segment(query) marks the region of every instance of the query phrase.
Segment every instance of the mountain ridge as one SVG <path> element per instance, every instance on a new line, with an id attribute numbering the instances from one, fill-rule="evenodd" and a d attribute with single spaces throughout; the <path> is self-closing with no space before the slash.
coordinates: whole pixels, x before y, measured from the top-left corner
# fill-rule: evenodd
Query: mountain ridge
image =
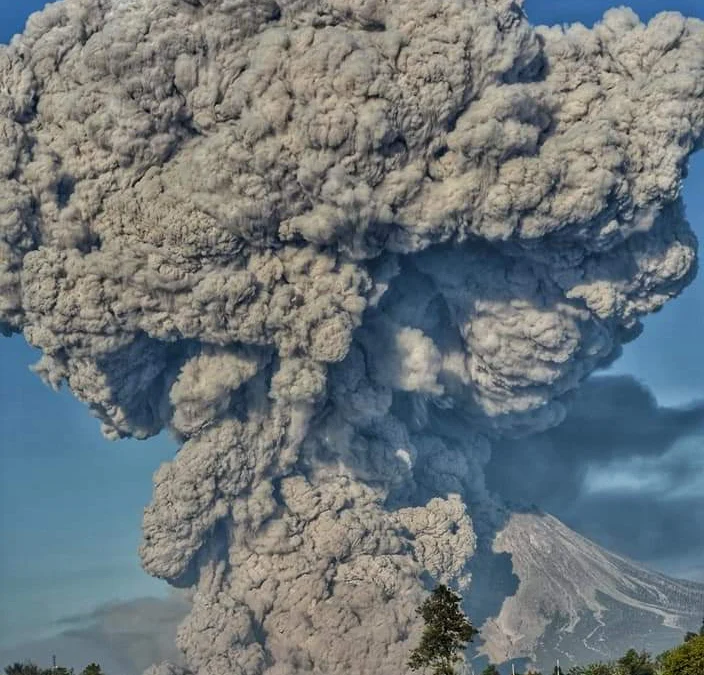
<path id="1" fill-rule="evenodd" d="M 678 579 L 653 571 L 626 557 L 610 552 L 571 529 L 552 515 L 536 510 L 509 513 L 505 525 L 497 532 L 491 547 L 493 555 L 510 555 L 515 588 L 507 593 L 497 614 L 485 620 L 481 627 L 482 643 L 477 652 L 497 664 L 522 657 L 538 668 L 552 667 L 556 658 L 566 658 L 571 661 L 584 662 L 616 658 L 632 647 L 657 653 L 675 645 L 687 630 L 699 626 L 704 609 L 704 584 Z"/>

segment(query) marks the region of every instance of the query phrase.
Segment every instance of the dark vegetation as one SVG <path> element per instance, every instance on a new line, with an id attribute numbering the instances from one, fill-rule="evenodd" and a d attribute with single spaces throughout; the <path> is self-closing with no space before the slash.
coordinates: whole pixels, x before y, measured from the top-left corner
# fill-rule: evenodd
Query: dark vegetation
<path id="1" fill-rule="evenodd" d="M 565 671 L 555 666 L 552 675 L 704 675 L 704 621 L 699 633 L 687 633 L 684 643 L 653 658 L 648 652 L 638 652 L 634 649 L 630 649 L 626 654 L 616 661 L 605 663 L 593 663 L 583 666 L 574 666 Z M 481 675 L 501 675 L 501 671 L 494 665 L 488 665 Z M 542 675 L 535 671 L 528 671 L 524 674 L 516 671 L 516 675 Z"/>
<path id="2" fill-rule="evenodd" d="M 438 585 L 417 611 L 426 623 L 419 646 L 412 651 L 408 665 L 413 670 L 421 669 L 425 675 L 460 675 L 455 666 L 464 666 L 464 652 L 467 645 L 478 631 L 471 624 L 460 609 L 461 598 L 443 585 Z M 653 658 L 648 652 L 641 652 L 631 649 L 617 661 L 606 663 L 594 663 L 583 666 L 574 666 L 565 671 L 556 664 L 551 675 L 704 675 L 704 621 L 699 633 L 688 632 L 682 644 Z M 503 671 L 493 664 L 489 664 L 480 675 L 501 675 L 508 672 L 505 666 Z M 515 675 L 543 675 L 535 670 L 521 673 L 515 670 Z"/>
<path id="3" fill-rule="evenodd" d="M 410 670 L 421 670 L 424 675 L 459 675 L 456 666 L 466 667 L 463 655 L 467 645 L 478 632 L 460 610 L 461 598 L 443 585 L 439 585 L 417 611 L 426 624 L 419 645 L 411 653 L 408 663 Z M 594 663 L 583 666 L 574 666 L 565 671 L 556 665 L 551 675 L 704 675 L 704 621 L 699 633 L 688 632 L 682 644 L 653 658 L 648 652 L 641 652 L 631 649 L 617 661 L 606 663 Z M 59 666 L 43 668 L 29 661 L 10 664 L 4 670 L 5 675 L 75 675 L 74 669 Z M 78 675 L 105 675 L 99 664 L 90 663 Z M 508 672 L 490 663 L 480 675 L 503 675 Z M 530 670 L 523 673 L 515 670 L 515 675 L 544 675 L 539 672 Z"/>
<path id="4" fill-rule="evenodd" d="M 43 668 L 30 661 L 27 661 L 22 663 L 18 662 L 8 665 L 4 670 L 5 675 L 75 675 L 74 669 L 58 666 Z M 91 663 L 84 668 L 79 675 L 105 675 L 99 664 Z"/>
<path id="5" fill-rule="evenodd" d="M 477 631 L 464 615 L 460 607 L 461 597 L 452 592 L 447 586 L 440 584 L 416 611 L 424 620 L 425 626 L 419 646 L 412 651 L 408 664 L 411 670 L 426 669 L 433 675 L 455 675 L 455 664 L 463 662 L 465 649 Z"/>

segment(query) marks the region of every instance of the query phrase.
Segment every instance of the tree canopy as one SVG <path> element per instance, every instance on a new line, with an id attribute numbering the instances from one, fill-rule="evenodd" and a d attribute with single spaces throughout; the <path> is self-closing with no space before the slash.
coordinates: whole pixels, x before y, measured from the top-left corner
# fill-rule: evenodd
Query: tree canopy
<path id="1" fill-rule="evenodd" d="M 85 667 L 80 675 L 104 675 L 100 665 L 95 663 L 91 663 Z"/>
<path id="2" fill-rule="evenodd" d="M 639 653 L 635 649 L 631 649 L 616 663 L 620 668 L 620 675 L 649 675 L 656 675 L 655 665 L 653 662 L 649 653 L 644 651 Z"/>
<path id="3" fill-rule="evenodd" d="M 704 635 L 699 635 L 686 641 L 683 644 L 663 654 L 661 659 L 662 667 L 662 675 L 700 675 L 704 674 Z"/>
<path id="4" fill-rule="evenodd" d="M 16 662 L 5 667 L 4 671 L 5 675 L 74 675 L 74 669 L 61 666 L 49 667 L 43 668 L 30 661 Z M 105 675 L 99 664 L 91 663 L 82 670 L 81 675 Z"/>
<path id="5" fill-rule="evenodd" d="M 467 645 L 477 632 L 460 609 L 461 597 L 450 590 L 447 586 L 439 584 L 416 612 L 424 619 L 425 626 L 419 646 L 411 653 L 408 665 L 412 670 L 430 667 L 432 675 L 455 675 L 454 665 L 463 660 L 463 653 Z"/>
<path id="6" fill-rule="evenodd" d="M 496 665 L 492 664 L 488 664 L 484 670 L 483 670 L 481 675 L 500 675 L 500 673 Z"/>

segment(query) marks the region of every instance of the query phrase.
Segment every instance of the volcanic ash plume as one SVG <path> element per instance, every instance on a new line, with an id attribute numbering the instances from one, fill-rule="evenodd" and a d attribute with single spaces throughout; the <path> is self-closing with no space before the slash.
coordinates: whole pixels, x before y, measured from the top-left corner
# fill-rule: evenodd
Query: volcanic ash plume
<path id="1" fill-rule="evenodd" d="M 694 275 L 696 243 L 684 216 L 679 187 L 689 156 L 704 138 L 704 23 L 669 13 L 642 25 L 630 10 L 611 10 L 595 28 L 531 28 L 518 3 L 504 0 L 100 0 L 63 0 L 32 16 L 24 34 L 0 51 L 0 325 L 6 333 L 20 332 L 44 353 L 36 371 L 54 387 L 64 383 L 102 420 L 105 436 L 146 438 L 167 427 L 183 444 L 175 459 L 156 473 L 154 499 L 145 512 L 142 560 L 148 573 L 193 590 L 193 610 L 179 630 L 178 644 L 191 671 L 200 675 L 401 674 L 419 625 L 414 612 L 431 578 L 465 588 L 476 537 L 466 506 L 492 514 L 482 476 L 491 437 L 531 433 L 562 421 L 567 393 L 639 332 L 639 318 L 678 293 Z"/>

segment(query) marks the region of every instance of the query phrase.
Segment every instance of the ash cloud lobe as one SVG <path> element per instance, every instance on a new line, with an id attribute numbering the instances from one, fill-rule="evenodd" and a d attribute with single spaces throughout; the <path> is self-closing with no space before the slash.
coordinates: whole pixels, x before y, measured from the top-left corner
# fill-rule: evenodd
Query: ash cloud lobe
<path id="1" fill-rule="evenodd" d="M 196 674 L 399 673 L 418 628 L 414 610 L 424 593 L 423 573 L 465 589 L 476 538 L 467 503 L 489 518 L 495 501 L 483 483 L 491 438 L 521 436 L 561 422 L 569 392 L 639 332 L 639 317 L 660 307 L 692 280 L 697 246 L 685 218 L 679 185 L 689 157 L 704 136 L 704 23 L 669 12 L 644 25 L 628 9 L 613 10 L 594 28 L 531 28 L 517 3 L 500 0 L 292 0 L 285 2 L 236 0 L 64 0 L 31 17 L 25 33 L 0 52 L 0 327 L 22 334 L 45 354 L 35 369 L 53 387 L 65 383 L 101 420 L 107 437 L 147 437 L 167 427 L 183 442 L 177 457 L 157 471 L 153 501 L 145 512 L 142 560 L 147 572 L 193 590 L 193 608 L 176 639 L 189 669 Z"/>

